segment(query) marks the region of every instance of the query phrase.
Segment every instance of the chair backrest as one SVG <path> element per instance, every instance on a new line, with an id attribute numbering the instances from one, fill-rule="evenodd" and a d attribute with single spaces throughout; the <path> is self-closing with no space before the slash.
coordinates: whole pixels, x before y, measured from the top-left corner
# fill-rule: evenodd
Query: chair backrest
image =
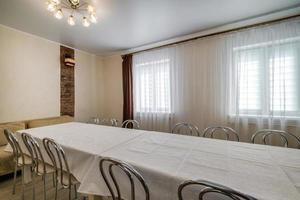
<path id="1" fill-rule="evenodd" d="M 111 194 L 112 199 L 115 200 L 119 200 L 124 199 L 121 192 L 120 187 L 118 183 L 115 175 L 114 174 L 116 168 L 120 169 L 128 178 L 130 182 L 130 187 L 131 191 L 130 192 L 131 200 L 135 200 L 136 198 L 136 193 L 135 180 L 139 180 L 138 181 L 142 187 L 145 193 L 145 199 L 148 200 L 150 199 L 150 195 L 148 187 L 144 179 L 133 167 L 126 163 L 110 158 L 102 158 L 99 164 L 99 168 L 102 176 Z"/>
<path id="2" fill-rule="evenodd" d="M 57 178 L 60 178 L 60 183 L 61 183 L 63 187 L 69 187 L 71 183 L 71 179 L 72 175 L 70 172 L 69 166 L 67 160 L 65 153 L 61 146 L 58 144 L 53 140 L 49 138 L 44 138 L 43 140 L 43 144 L 46 151 L 51 161 L 56 173 Z M 65 174 L 66 172 L 68 181 L 66 183 L 65 180 L 64 172 Z"/>
<path id="3" fill-rule="evenodd" d="M 46 173 L 46 167 L 43 155 L 42 155 L 40 147 L 36 140 L 30 135 L 26 133 L 23 133 L 21 134 L 23 142 L 25 145 L 31 157 L 32 161 L 33 165 L 34 163 L 34 168 L 36 171 L 36 173 L 39 173 L 39 170 L 37 169 L 41 168 L 38 166 L 42 165 L 43 173 Z"/>
<path id="4" fill-rule="evenodd" d="M 184 123 L 179 123 L 175 124 L 175 126 L 173 127 L 171 132 L 173 133 L 180 134 L 191 135 L 195 135 L 200 136 L 200 133 L 198 127 L 194 125 L 189 123 L 183 122 Z"/>
<path id="5" fill-rule="evenodd" d="M 25 159 L 24 154 L 21 148 L 17 138 L 15 136 L 10 130 L 6 129 L 4 130 L 4 134 L 13 151 L 14 160 L 17 162 L 18 162 L 18 158 L 21 158 L 22 159 L 22 163 L 25 163 Z"/>
<path id="6" fill-rule="evenodd" d="M 233 129 L 229 127 L 221 126 L 211 126 L 213 127 L 208 127 L 205 129 L 204 129 L 203 133 L 203 137 L 206 137 L 215 138 L 216 134 L 217 133 L 221 133 L 225 135 L 226 136 L 226 140 L 228 140 L 230 139 L 230 135 L 233 135 L 236 140 L 239 141 L 239 136 L 237 132 Z"/>
<path id="7" fill-rule="evenodd" d="M 283 143 L 284 147 L 288 147 L 289 145 L 289 138 L 293 139 L 295 140 L 297 144 L 299 149 L 300 149 L 300 139 L 296 136 L 288 132 L 279 130 L 264 129 L 256 132 L 252 135 L 251 140 L 252 143 L 255 143 L 256 139 L 256 138 L 260 137 L 262 139 L 262 143 L 266 145 L 268 144 L 268 138 L 275 135 L 279 136 Z"/>
<path id="8" fill-rule="evenodd" d="M 113 126 L 117 127 L 118 125 L 118 120 L 113 118 L 110 119 L 111 126 Z"/>
<path id="9" fill-rule="evenodd" d="M 215 193 L 216 197 L 212 199 L 217 200 L 221 200 L 225 197 L 228 197 L 225 199 L 240 200 L 257 200 L 257 199 L 248 195 L 241 193 L 230 188 L 225 186 L 207 181 L 204 181 L 201 180 L 197 181 L 186 181 L 181 184 L 178 188 L 178 196 L 179 200 L 184 200 L 183 195 L 183 189 L 188 186 L 194 187 L 199 185 L 200 189 L 199 194 L 198 191 L 196 196 L 197 196 L 199 200 L 209 199 L 204 197 L 206 197 L 206 195 L 210 194 Z"/>
<path id="10" fill-rule="evenodd" d="M 93 124 L 102 125 L 113 126 L 117 127 L 118 125 L 118 120 L 114 118 L 108 119 L 102 118 L 104 119 L 97 118 L 98 120 L 96 121 L 98 122 Z"/>
<path id="11" fill-rule="evenodd" d="M 122 123 L 122 127 L 125 128 L 130 128 L 139 129 L 140 127 L 139 122 L 135 120 L 126 120 Z"/>

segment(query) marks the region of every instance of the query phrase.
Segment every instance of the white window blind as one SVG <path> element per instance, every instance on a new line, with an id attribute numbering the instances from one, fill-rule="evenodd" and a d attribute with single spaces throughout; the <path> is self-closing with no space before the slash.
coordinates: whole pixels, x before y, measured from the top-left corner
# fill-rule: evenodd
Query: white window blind
<path id="1" fill-rule="evenodd" d="M 257 45 L 253 48 L 249 47 L 242 49 L 235 50 L 235 57 L 238 71 L 239 99 L 238 107 L 241 114 L 272 115 L 299 116 L 299 92 L 300 88 L 299 83 L 300 79 L 299 68 L 300 42 L 292 42 L 281 43 L 271 46 L 267 44 Z"/>
<path id="2" fill-rule="evenodd" d="M 134 83 L 135 91 L 134 89 L 135 95 L 135 112 L 165 113 L 171 113 L 170 92 L 170 59 L 158 59 L 156 60 L 140 62 L 136 62 L 133 67 L 134 67 Z"/>

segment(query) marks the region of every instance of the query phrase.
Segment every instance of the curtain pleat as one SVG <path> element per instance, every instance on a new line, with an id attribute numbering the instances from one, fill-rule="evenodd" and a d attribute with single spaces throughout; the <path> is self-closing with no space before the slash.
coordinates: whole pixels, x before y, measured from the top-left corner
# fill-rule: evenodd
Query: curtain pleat
<path id="1" fill-rule="evenodd" d="M 291 130 L 294 134 L 299 135 L 296 129 L 290 127 L 299 127 L 300 123 L 300 22 L 300 18 L 278 23 L 235 32 L 217 35 L 144 52 L 134 54 L 133 59 L 134 98 L 135 118 L 141 121 L 141 125 L 144 129 L 170 132 L 172 126 L 179 122 L 187 122 L 195 124 L 202 130 L 208 126 L 217 125 L 231 126 L 239 131 L 242 141 L 249 141 L 253 133 L 258 129 L 267 128 L 286 130 Z"/>
<path id="2" fill-rule="evenodd" d="M 123 60 L 122 65 L 123 87 L 123 121 L 130 119 L 133 119 L 134 115 L 133 117 L 133 89 L 132 70 L 132 55 L 130 54 L 128 55 L 126 55 L 122 56 Z"/>

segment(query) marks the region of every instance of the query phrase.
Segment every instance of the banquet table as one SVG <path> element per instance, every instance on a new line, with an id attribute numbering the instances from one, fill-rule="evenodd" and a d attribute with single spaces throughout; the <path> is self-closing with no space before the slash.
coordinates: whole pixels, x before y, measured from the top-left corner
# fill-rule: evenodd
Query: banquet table
<path id="1" fill-rule="evenodd" d="M 221 184 L 250 195 L 260 200 L 300 200 L 300 150 L 230 141 L 172 134 L 152 131 L 137 130 L 72 122 L 62 124 L 30 129 L 19 131 L 17 135 L 23 132 L 30 134 L 40 142 L 45 137 L 52 138 L 63 147 L 67 156 L 71 171 L 81 184 L 77 190 L 81 193 L 98 196 L 109 196 L 109 192 L 99 171 L 99 161 L 104 157 L 109 157 L 121 160 L 130 164 L 144 177 L 149 188 L 151 200 L 177 200 L 177 189 L 179 184 L 186 180 L 206 180 Z M 128 184 L 120 172 L 121 188 L 128 188 Z M 142 189 L 137 187 L 137 199 L 144 199 Z M 125 196 L 130 194 L 125 191 Z M 189 196 L 189 200 L 195 199 Z"/>

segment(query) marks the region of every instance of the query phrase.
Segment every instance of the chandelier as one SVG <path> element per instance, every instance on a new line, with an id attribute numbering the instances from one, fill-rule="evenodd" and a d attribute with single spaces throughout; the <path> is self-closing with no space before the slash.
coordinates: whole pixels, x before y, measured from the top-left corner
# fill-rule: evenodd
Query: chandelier
<path id="1" fill-rule="evenodd" d="M 93 6 L 92 6 L 86 2 L 81 0 L 47 0 L 46 5 L 47 3 L 47 10 L 48 10 L 53 13 L 54 17 L 58 19 L 63 19 L 64 15 L 68 15 L 68 19 L 67 21 L 70 26 L 74 26 L 75 25 L 77 20 L 81 20 L 82 25 L 85 27 L 89 27 L 91 23 L 97 23 L 97 20 L 95 11 Z"/>

